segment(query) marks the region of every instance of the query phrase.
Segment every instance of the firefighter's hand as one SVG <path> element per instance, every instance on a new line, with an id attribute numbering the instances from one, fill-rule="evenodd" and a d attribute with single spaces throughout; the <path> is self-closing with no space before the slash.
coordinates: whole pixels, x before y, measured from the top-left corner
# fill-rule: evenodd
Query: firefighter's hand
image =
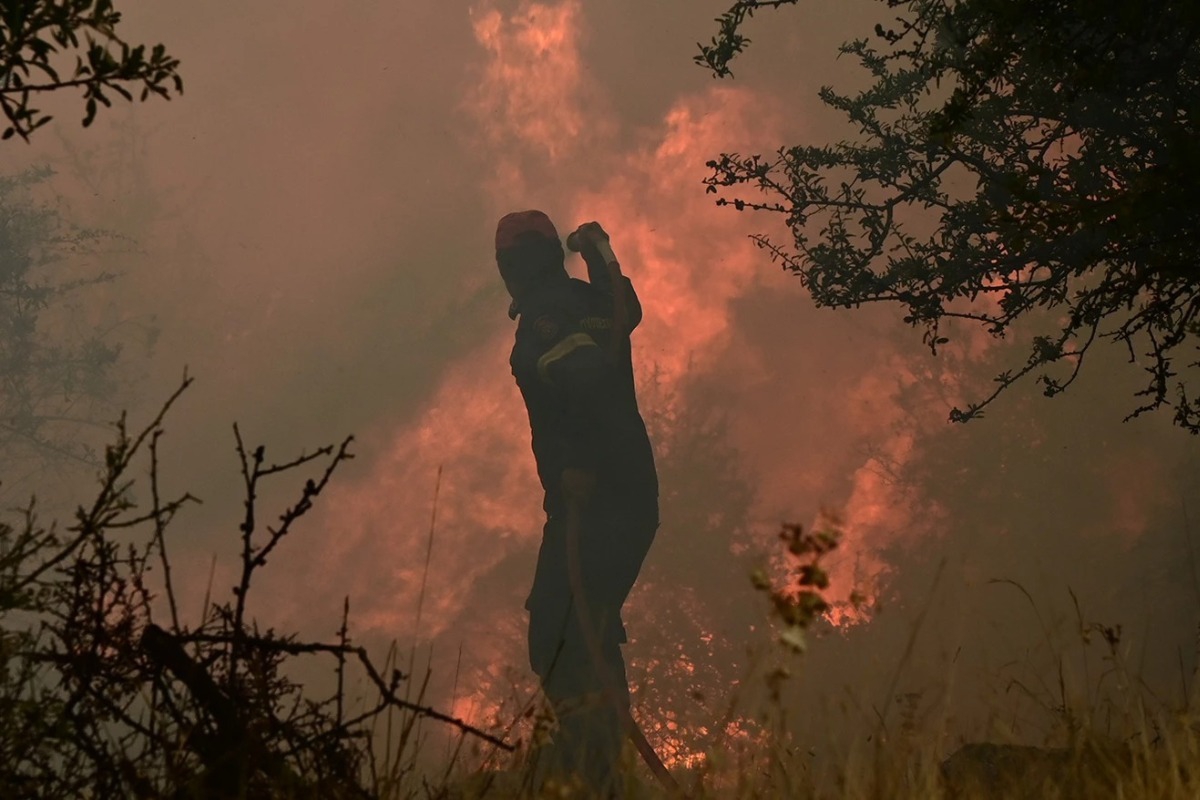
<path id="1" fill-rule="evenodd" d="M 594 473 L 587 470 L 575 468 L 566 468 L 561 475 L 561 485 L 564 497 L 569 507 L 573 507 L 581 510 L 587 506 L 594 492 L 596 484 L 596 477 Z"/>
<path id="2" fill-rule="evenodd" d="M 595 252 L 598 243 L 607 242 L 610 238 L 598 222 L 593 221 L 582 224 L 567 237 L 567 245 L 568 249 L 582 253 Z"/>
<path id="3" fill-rule="evenodd" d="M 583 224 L 576 230 L 584 242 L 595 243 L 601 241 L 609 241 L 609 236 L 599 223 L 595 221 L 591 221 Z"/>

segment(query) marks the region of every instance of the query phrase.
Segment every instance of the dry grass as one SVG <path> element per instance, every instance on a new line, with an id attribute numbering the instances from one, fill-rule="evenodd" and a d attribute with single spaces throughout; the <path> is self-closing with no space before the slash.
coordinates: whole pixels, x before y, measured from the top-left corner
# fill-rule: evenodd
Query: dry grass
<path id="1" fill-rule="evenodd" d="M 866 744 L 818 776 L 807 753 L 796 753 L 774 741 L 762 744 L 760 750 L 717 752 L 706 769 L 673 772 L 691 798 L 742 800 L 750 798 L 838 798 L 842 800 L 909 800 L 1021 798 L 1080 800 L 1111 797 L 1132 800 L 1193 800 L 1200 795 L 1200 723 L 1181 716 L 1156 729 L 1152 737 L 1137 737 L 1128 742 L 1081 736 L 1074 745 L 1059 747 L 973 742 L 948 755 L 932 744 L 913 740 Z M 459 800 L 518 797 L 591 798 L 585 786 L 549 786 L 540 794 L 532 794 L 526 765 L 519 756 L 506 770 L 460 770 L 437 788 L 430 787 L 428 796 Z M 628 799 L 671 798 L 629 749 L 626 754 L 625 782 Z"/>

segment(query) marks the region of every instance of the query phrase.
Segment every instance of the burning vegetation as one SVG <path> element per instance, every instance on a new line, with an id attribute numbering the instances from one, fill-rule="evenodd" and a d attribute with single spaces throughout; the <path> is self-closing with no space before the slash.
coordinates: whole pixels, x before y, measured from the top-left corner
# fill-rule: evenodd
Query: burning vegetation
<path id="1" fill-rule="evenodd" d="M 861 141 L 765 151 L 791 130 L 817 125 L 815 110 L 739 84 L 671 94 L 647 125 L 624 130 L 589 58 L 584 3 L 482 0 L 461 27 L 479 59 L 453 121 L 483 158 L 448 157 L 480 206 L 545 205 L 569 220 L 602 219 L 618 239 L 648 311 L 639 331 L 637 383 L 661 476 L 662 529 L 626 606 L 632 715 L 670 774 L 654 775 L 627 744 L 620 773 L 626 797 L 975 798 L 1200 797 L 1200 589 L 1189 516 L 1200 493 L 1200 466 L 1171 435 L 1200 429 L 1194 355 L 1200 312 L 1195 292 L 1197 17 L 1188 3 L 959 2 L 889 1 L 874 39 L 846 44 L 876 84 L 860 93 L 820 92 L 858 131 Z M 559 724 L 527 669 L 521 604 L 539 531 L 527 430 L 503 366 L 509 342 L 480 310 L 494 300 L 474 274 L 453 276 L 453 318 L 414 335 L 415 350 L 453 338 L 418 382 L 406 373 L 380 392 L 381 366 L 358 389 L 391 406 L 401 381 L 422 384 L 407 407 L 369 417 L 356 472 L 349 441 L 278 461 L 234 431 L 241 509 L 213 545 L 231 556 L 204 583 L 183 535 L 197 498 L 168 492 L 161 457 L 190 380 L 141 428 L 119 423 L 108 448 L 88 449 L 74 431 L 111 417 L 122 338 L 67 300 L 112 282 L 108 271 L 46 277 L 44 270 L 110 240 L 21 200 L 49 171 L 0 179 L 0 453 L 13 471 L 18 447 L 95 466 L 99 483 L 68 521 L 53 523 L 32 499 L 0 520 L 0 797 L 501 799 L 532 795 L 535 756 Z M 39 98 L 57 86 L 82 93 L 86 127 L 114 100 L 178 96 L 180 63 L 163 48 L 124 44 L 111 3 L 4 3 L 0 99 L 13 141 L 43 137 Z M 330 261 L 371 263 L 340 241 L 384 218 L 374 197 L 333 243 L 298 237 L 252 275 L 271 298 L 245 292 L 222 333 L 244 378 L 263 382 L 280 351 L 241 352 L 274 314 L 290 351 L 315 330 L 307 311 L 287 311 L 303 285 L 345 290 L 355 320 L 367 285 L 331 277 Z M 726 77 L 754 12 L 795 2 L 736 0 L 700 61 Z M 877 312 L 797 313 L 805 291 L 821 306 L 898 305 L 937 359 L 914 355 Z M 352 151 L 376 133 L 348 134 L 355 92 L 342 90 L 332 113 L 292 117 Z M 332 157 L 311 165 L 328 182 L 416 185 L 407 151 L 401 183 L 377 159 L 358 174 Z M 298 227 L 288 208 L 222 197 L 230 219 L 254 204 L 267 238 Z M 397 329 L 322 328 L 328 348 L 374 350 Z M 762 210 L 756 242 L 800 280 L 768 282 L 737 211 Z M 305 192 L 306 210 L 323 223 L 338 199 Z M 547 782 L 541 796 L 589 798 L 588 786 Z M 337 399 L 292 411 L 318 418 L 352 392 L 337 379 Z M 339 619 L 325 637 L 308 635 L 318 608 Z M 843 511 L 783 526 L 833 497 Z M 286 291 L 270 271 L 303 263 Z M 1033 385 L 1062 398 L 1045 405 L 1022 394 Z M 241 167 L 283 147 L 245 150 Z M 305 97 L 324 75 L 301 72 Z"/>

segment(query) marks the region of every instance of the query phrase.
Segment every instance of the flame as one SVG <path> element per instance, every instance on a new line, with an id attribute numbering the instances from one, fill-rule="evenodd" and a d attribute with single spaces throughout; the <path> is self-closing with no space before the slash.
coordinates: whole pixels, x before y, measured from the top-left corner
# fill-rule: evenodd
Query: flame
<path id="1" fill-rule="evenodd" d="M 539 207 L 551 214 L 563 233 L 584 219 L 602 221 L 647 310 L 634 342 L 639 390 L 661 464 L 689 458 L 695 410 L 728 410 L 727 455 L 753 490 L 752 502 L 695 524 L 665 515 L 656 556 L 628 604 L 629 662 L 640 718 L 673 764 L 693 764 L 726 696 L 738 688 L 735 664 L 748 638 L 729 606 L 750 589 L 733 565 L 707 585 L 688 585 L 680 552 L 742 556 L 776 547 L 779 521 L 800 521 L 824 503 L 841 510 L 843 541 L 828 563 L 835 602 L 856 588 L 873 598 L 887 589 L 894 546 L 941 531 L 944 520 L 918 467 L 942 440 L 948 408 L 978 396 L 977 367 L 1002 347 L 979 326 L 956 328 L 934 362 L 920 346 L 906 347 L 894 310 L 813 311 L 797 280 L 780 276 L 745 237 L 754 232 L 789 241 L 777 215 L 752 215 L 716 208 L 702 190 L 706 160 L 722 152 L 768 152 L 806 122 L 804 105 L 730 83 L 664 99 L 655 124 L 623 129 L 586 60 L 589 14 L 601 12 L 579 0 L 483 0 L 470 5 L 469 89 L 462 93 L 458 131 L 474 148 L 430 153 L 454 158 L 475 194 L 467 203 L 447 193 L 445 207 L 480 205 L 488 217 L 463 231 L 486 263 L 495 218 L 515 208 Z M 360 437 L 359 458 L 342 470 L 305 523 L 324 532 L 280 549 L 255 592 L 307 624 L 335 611 L 349 586 L 352 635 L 428 644 L 437 675 L 428 702 L 484 726 L 522 708 L 537 689 L 525 663 L 523 601 L 532 573 L 543 517 L 525 415 L 505 362 L 513 332 L 490 263 L 461 282 L 457 309 L 494 309 L 494 321 L 455 327 L 457 356 Z M 281 368 L 358 353 L 379 328 L 317 323 L 313 309 L 359 309 L 361 292 L 383 286 L 370 271 L 395 264 L 393 244 L 422 235 L 395 223 L 419 203 L 445 178 L 444 162 L 432 159 L 413 175 L 410 147 L 393 147 L 390 164 L 380 164 L 378 125 L 346 125 L 379 105 L 376 84 L 366 80 L 350 92 L 326 91 L 337 112 L 313 117 L 308 103 L 273 103 L 266 128 L 224 141 L 197 121 L 170 152 L 213 156 L 154 162 L 165 183 L 187 186 L 188 164 L 213 164 L 215 185 L 186 213 L 193 237 L 223 251 L 192 272 L 154 270 L 162 284 L 142 287 L 189 324 L 172 323 L 172 364 L 203 357 L 224 404 L 275 406 L 284 390 L 314 392 L 287 411 L 319 415 L 333 395 L 312 384 L 342 374 Z M 1080 489 L 1064 492 L 1063 509 L 1085 502 L 1098 537 L 1113 531 L 1133 539 L 1159 524 L 1171 479 L 1164 450 L 1116 437 L 1063 463 L 1062 472 L 1078 469 Z M 718 506 L 726 500 L 681 466 L 663 489 L 680 505 Z M 189 608 L 205 594 L 210 560 L 201 543 L 177 556 Z M 1021 447 L 1038 437 L 1057 445 L 1053 423 L 1032 415 L 1016 427 Z M 830 620 L 866 636 L 869 617 L 839 605 Z M 319 75 L 305 73 L 277 97 L 312 97 Z M 726 732 L 732 740 L 754 742 L 753 720 L 734 719 Z M 236 567 L 224 561 L 213 566 L 216 592 L 236 582 Z M 964 445 L 957 453 L 986 482 L 989 475 Z M 169 109 L 229 119 L 193 102 Z M 456 691 L 449 686 L 459 642 L 464 655 Z M 175 229 L 154 230 L 164 253 Z M 707 697 L 704 707 L 688 706 L 690 688 Z M 450 290 L 442 275 L 420 285 Z M 376 66 L 364 57 L 355 64 L 363 75 Z M 205 438 L 208 426 L 179 425 Z M 983 293 L 980 303 L 999 303 L 999 293 Z M 407 76 L 431 93 L 427 76 Z M 325 228 L 338 234 L 296 236 Z"/>
<path id="2" fill-rule="evenodd" d="M 515 543 L 533 544 L 540 530 L 539 486 L 529 450 L 527 425 L 520 412 L 521 400 L 504 367 L 507 358 L 506 343 L 500 337 L 451 367 L 415 422 L 391 432 L 386 448 L 377 455 L 368 478 L 333 495 L 327 506 L 328 526 L 339 529 L 321 559 L 359 576 L 359 594 L 368 594 L 373 602 L 355 613 L 360 626 L 402 636 L 416 635 L 414 612 L 423 578 L 426 549 L 432 547 L 423 611 L 422 636 L 437 637 L 465 610 L 470 584 L 502 562 Z M 429 543 L 434 477 L 442 469 L 433 542 Z"/>
<path id="3" fill-rule="evenodd" d="M 592 121 L 586 118 L 581 107 L 583 84 L 579 51 L 581 3 L 577 0 L 551 4 L 524 1 L 507 17 L 488 3 L 471 8 L 472 26 L 475 40 L 488 57 L 476 88 L 468 94 L 467 105 L 475 114 L 486 140 L 499 151 L 515 141 L 556 164 L 585 138 Z M 510 168 L 503 177 L 510 180 L 517 177 Z"/>
<path id="4" fill-rule="evenodd" d="M 386 433 L 388 444 L 373 457 L 367 476 L 336 491 L 326 509 L 326 527 L 340 531 L 320 557 L 328 575 L 357 574 L 356 626 L 403 637 L 417 634 L 413 613 L 421 586 L 434 476 L 441 466 L 442 480 L 420 631 L 422 638 L 472 630 L 463 657 L 473 688 L 455 699 L 456 710 L 472 721 L 488 721 L 514 682 L 502 665 L 524 666 L 521 600 L 529 579 L 541 526 L 540 499 L 525 414 L 506 364 L 512 334 L 498 302 L 496 332 L 447 371 L 415 419 Z M 598 154 L 602 179 L 574 197 L 563 196 L 567 180 L 552 185 L 540 206 L 570 209 L 559 219 L 603 219 L 647 306 L 646 321 L 634 337 L 640 382 L 653 378 L 663 386 L 654 397 L 687 397 L 677 390 L 690 378 L 720 365 L 734 318 L 730 306 L 756 279 L 755 252 L 744 236 L 744 221 L 724 213 L 696 190 L 707 152 L 746 145 L 765 123 L 752 113 L 756 98 L 743 90 L 717 89 L 679 100 L 642 147 L 624 153 L 609 144 Z M 482 88 L 469 98 L 493 148 L 514 143 L 555 160 L 580 141 L 579 3 L 554 5 L 524 3 L 508 18 L 489 8 L 474 13 L 475 35 L 487 57 Z M 499 569 L 511 575 L 514 561 L 521 564 L 505 598 L 490 596 L 490 608 L 471 607 L 473 586 Z M 493 164 L 499 187 L 528 184 L 528 172 L 516 157 L 499 155 Z M 508 205 L 507 193 L 495 197 L 497 208 Z"/>
<path id="5" fill-rule="evenodd" d="M 581 66 L 582 5 L 576 0 L 555 3 L 523 2 L 507 16 L 485 2 L 472 11 L 474 36 L 484 57 L 478 87 L 463 103 L 479 129 L 489 170 L 489 203 L 498 213 L 531 205 L 549 211 L 564 233 L 574 221 L 601 220 L 644 304 L 646 315 L 634 338 L 635 364 L 645 412 L 665 421 L 655 440 L 661 458 L 674 446 L 676 410 L 693 402 L 705 381 L 727 384 L 740 415 L 770 436 L 741 439 L 740 449 L 758 489 L 755 508 L 760 517 L 804 507 L 802 498 L 842 493 L 845 540 L 829 570 L 839 592 L 876 591 L 888 568 L 883 548 L 932 528 L 938 514 L 893 475 L 912 462 L 935 417 L 914 417 L 899 404 L 900 394 L 930 380 L 943 393 L 958 389 L 953 359 L 935 373 L 914 369 L 912 357 L 888 347 L 835 375 L 839 388 L 823 387 L 823 412 L 796 424 L 789 408 L 762 404 L 762 387 L 787 398 L 812 395 L 802 370 L 778 367 L 780 342 L 750 340 L 737 302 L 758 292 L 799 293 L 793 281 L 783 288 L 763 270 L 763 256 L 745 237 L 754 231 L 786 236 L 778 220 L 737 214 L 715 206 L 700 189 L 706 159 L 719 152 L 750 152 L 779 140 L 784 121 L 766 112 L 770 101 L 743 88 L 717 87 L 676 99 L 653 130 L 640 131 L 633 148 L 620 144 L 602 114 L 584 114 L 581 98 L 598 95 Z M 540 499 L 525 414 L 505 362 L 512 335 L 498 295 L 495 326 L 473 350 L 448 367 L 415 418 L 382 430 L 386 445 L 371 456 L 366 475 L 338 489 L 326 508 L 326 527 L 339 533 L 319 556 L 327 575 L 357 574 L 357 626 L 393 636 L 462 636 L 469 687 L 454 697 L 454 712 L 475 723 L 489 723 L 512 697 L 533 691 L 525 666 L 521 601 L 531 575 L 541 524 Z M 705 653 L 659 644 L 659 654 L 631 665 L 675 688 L 702 682 L 707 693 L 730 692 L 730 675 L 696 674 Z M 680 765 L 701 757 L 688 740 L 696 725 L 681 726 L 668 688 L 651 701 L 649 728 Z M 652 624 L 649 607 L 682 603 L 687 591 L 661 583 L 642 585 L 630 600 L 629 614 Z M 711 644 L 717 610 L 694 598 L 684 611 L 695 640 Z M 434 478 L 440 466 L 442 478 L 428 575 L 424 570 Z M 802 453 L 779 445 L 793 436 L 821 441 L 823 449 Z M 849 625 L 866 619 L 843 607 L 831 621 Z M 335 584 L 314 579 L 313 591 L 335 592 Z M 413 613 L 425 582 L 420 629 Z M 730 528 L 728 549 L 743 547 Z"/>
<path id="6" fill-rule="evenodd" d="M 706 158 L 720 151 L 744 151 L 778 139 L 779 121 L 762 112 L 764 100 L 746 89 L 719 87 L 678 99 L 666 112 L 659 129 L 642 133 L 639 146 L 624 150 L 605 137 L 609 128 L 584 122 L 578 98 L 593 89 L 584 85 L 579 57 L 581 6 L 578 2 L 523 3 L 508 17 L 485 4 L 473 13 L 475 37 L 486 57 L 480 88 L 466 100 L 492 150 L 493 205 L 506 210 L 525 204 L 521 194 L 545 177 L 521 158 L 530 152 L 564 164 L 559 180 L 546 180 L 537 207 L 565 210 L 558 220 L 602 220 L 647 309 L 633 342 L 640 386 L 657 388 L 643 393 L 643 409 L 669 421 L 674 415 L 654 402 L 689 404 L 695 382 L 727 374 L 731 363 L 745 362 L 753 350 L 737 351 L 737 300 L 764 286 L 761 255 L 745 237 L 765 223 L 718 208 L 699 189 Z M 328 524 L 341 532 L 321 558 L 331 574 L 358 574 L 357 625 L 399 636 L 418 634 L 413 614 L 422 579 L 433 477 L 440 465 L 443 477 L 420 634 L 433 638 L 452 630 L 472 629 L 464 658 L 475 688 L 455 700 L 458 711 L 477 722 L 493 717 L 508 680 L 499 665 L 523 664 L 520 604 L 540 532 L 539 493 L 522 405 L 505 364 L 512 329 L 498 327 L 489 339 L 448 369 L 416 419 L 387 433 L 388 443 L 356 485 L 342 488 L 327 508 Z M 866 463 L 856 469 L 847 518 L 857 536 L 850 550 L 879 570 L 884 565 L 874 554 L 879 526 L 895 499 Z M 877 431 L 890 423 L 869 408 L 869 398 L 887 394 L 874 376 L 861 378 L 849 413 L 852 423 Z M 511 576 L 507 606 L 495 595 L 489 608 L 472 607 L 473 586 L 499 569 Z M 694 656 L 681 652 L 654 667 L 678 683 L 694 676 Z M 891 457 L 904 460 L 911 453 L 913 432 L 906 430 L 887 444 Z M 658 733 L 685 764 L 696 757 L 668 726 Z M 592 147 L 584 175 L 564 155 Z M 689 612 L 698 631 L 711 612 L 698 603 Z M 631 615 L 656 600 L 631 597 Z M 659 430 L 659 448 L 670 448 L 672 430 Z M 678 587 L 658 588 L 677 602 Z M 512 559 L 521 560 L 521 577 L 515 577 Z"/>
<path id="7" fill-rule="evenodd" d="M 673 387 L 690 374 L 707 372 L 727 354 L 732 318 L 731 303 L 761 280 L 760 258 L 747 238 L 746 220 L 718 208 L 698 187 L 705 174 L 704 159 L 715 152 L 751 146 L 772 135 L 773 121 L 754 112 L 760 99 L 746 90 L 721 88 L 679 100 L 667 113 L 658 140 L 651 145 L 628 154 L 618 154 L 596 171 L 608 177 L 596 187 L 582 191 L 571 206 L 575 220 L 598 219 L 613 233 L 614 247 L 651 309 L 637 335 L 638 359 L 653 364 L 656 378 Z"/>

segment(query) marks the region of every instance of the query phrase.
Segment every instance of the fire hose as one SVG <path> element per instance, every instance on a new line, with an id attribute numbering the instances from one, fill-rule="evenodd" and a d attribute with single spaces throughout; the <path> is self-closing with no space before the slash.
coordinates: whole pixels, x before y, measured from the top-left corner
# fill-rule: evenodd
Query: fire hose
<path id="1" fill-rule="evenodd" d="M 587 651 L 600 681 L 602 694 L 616 712 L 625 733 L 655 777 L 673 797 L 685 800 L 688 796 L 668 770 L 621 698 L 621 694 L 603 656 L 599 635 L 594 626 L 584 589 L 579 541 L 582 524 L 582 509 L 577 498 L 568 497 L 566 533 L 568 572 L 572 601 Z M 582 226 L 566 238 L 568 249 L 578 252 L 588 243 L 595 245 L 607 268 L 607 276 L 613 288 L 613 324 L 609 352 L 615 361 L 628 334 L 628 314 L 620 266 L 606 237 L 595 235 L 590 223 Z"/>

